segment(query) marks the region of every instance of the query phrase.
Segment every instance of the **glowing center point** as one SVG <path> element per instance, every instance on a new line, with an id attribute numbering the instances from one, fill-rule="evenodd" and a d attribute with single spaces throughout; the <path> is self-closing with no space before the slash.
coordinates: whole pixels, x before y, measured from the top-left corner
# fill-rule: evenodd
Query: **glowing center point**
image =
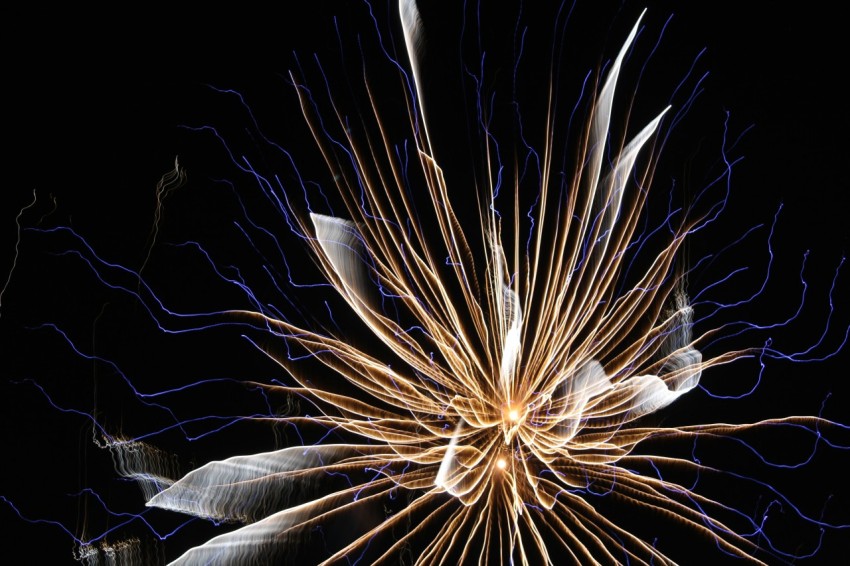
<path id="1" fill-rule="evenodd" d="M 506 407 L 504 408 L 503 417 L 505 420 L 511 423 L 515 423 L 519 421 L 523 416 L 522 406 L 513 405 L 508 403 Z"/>
<path id="2" fill-rule="evenodd" d="M 496 462 L 496 466 L 500 469 L 505 469 L 507 464 L 507 461 L 503 458 L 499 458 Z"/>

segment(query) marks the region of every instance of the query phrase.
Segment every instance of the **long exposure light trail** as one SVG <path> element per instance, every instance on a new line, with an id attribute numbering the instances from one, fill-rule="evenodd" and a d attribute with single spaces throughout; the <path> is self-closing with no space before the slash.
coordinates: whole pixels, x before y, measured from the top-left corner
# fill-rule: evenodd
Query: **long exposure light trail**
<path id="1" fill-rule="evenodd" d="M 624 79 L 644 76 L 633 54 L 641 45 L 645 12 L 624 35 L 613 57 L 585 79 L 578 102 L 559 101 L 555 50 L 541 90 L 547 107 L 535 116 L 539 140 L 527 141 L 528 113 L 517 112 L 514 139 L 503 140 L 484 72 L 467 70 L 477 101 L 473 183 L 460 184 L 441 164 L 439 105 L 429 106 L 427 43 L 431 25 L 414 0 L 398 1 L 398 38 L 375 23 L 378 51 L 398 82 L 394 99 L 371 74 L 367 55 L 355 83 L 362 97 L 354 113 L 321 61 L 299 60 L 287 77 L 323 163 L 323 173 L 307 172 L 288 149 L 267 143 L 292 169 L 286 176 L 239 152 L 211 125 L 192 130 L 215 139 L 264 205 L 257 211 L 237 197 L 243 216 L 235 226 L 250 253 L 262 259 L 258 286 L 238 260 L 223 261 L 194 240 L 172 245 L 176 252 L 192 254 L 237 301 L 199 311 L 175 307 L 147 277 L 165 200 L 186 178 L 178 160 L 157 188 L 156 220 L 141 267 L 134 270 L 104 258 L 70 227 L 28 229 L 73 244 L 59 254 L 80 263 L 101 286 L 132 300 L 160 331 L 172 337 L 236 330 L 280 370 L 278 378 L 242 380 L 217 377 L 151 391 L 139 386 L 113 360 L 89 352 L 54 323 L 42 324 L 78 356 L 109 369 L 140 404 L 164 422 L 141 434 L 114 434 L 94 410 L 72 408 L 35 383 L 54 410 L 86 419 L 99 445 L 110 450 L 120 476 L 139 482 L 149 509 L 136 514 L 114 511 L 97 492 L 85 490 L 121 526 L 138 520 L 164 541 L 185 527 L 159 528 L 151 517 L 158 509 L 237 526 L 185 551 L 173 564 L 321 563 L 510 564 L 610 563 L 667 564 L 688 559 L 659 533 L 686 533 L 719 556 L 761 563 L 790 562 L 817 554 L 820 542 L 790 549 L 773 529 L 775 515 L 814 533 L 849 531 L 850 519 L 801 504 L 753 471 L 701 459 L 703 443 L 758 462 L 773 471 L 807 467 L 820 451 L 848 451 L 849 427 L 820 416 L 771 416 L 748 422 L 667 422 L 667 412 L 686 396 L 701 390 L 716 400 L 745 398 L 756 390 L 716 393 L 703 383 L 705 374 L 741 360 L 815 362 L 840 353 L 850 331 L 832 316 L 844 275 L 839 264 L 827 294 L 830 308 L 820 329 L 793 351 L 775 348 L 765 331 L 793 326 L 807 305 L 808 286 L 802 270 L 800 306 L 778 322 L 746 322 L 726 313 L 760 299 L 767 280 L 734 301 L 715 300 L 710 291 L 734 284 L 740 271 L 732 268 L 699 289 L 690 289 L 690 278 L 711 256 L 692 261 L 689 241 L 717 221 L 727 204 L 725 188 L 736 164 L 724 134 L 720 172 L 708 188 L 680 208 L 670 199 L 661 217 L 651 214 L 659 156 L 701 90 L 701 78 L 687 74 L 679 107 L 663 100 L 642 124 L 633 123 L 632 87 Z M 181 477 L 169 457 L 154 447 L 158 437 L 176 432 L 192 442 L 249 421 L 295 432 L 282 449 L 207 461 Z M 234 415 L 212 409 L 192 417 L 174 400 L 242 387 L 261 401 L 253 411 Z M 292 254 L 275 232 L 286 232 L 307 249 L 322 279 L 319 283 L 286 259 Z M 760 439 L 767 435 L 803 438 L 804 457 L 776 458 Z M 112 529 L 93 537 L 74 535 L 81 561 L 97 562 L 96 546 Z M 319 315 L 297 298 L 320 290 L 333 295 Z M 758 492 L 758 503 L 746 508 L 736 501 L 734 491 Z M 561 32 L 568 18 L 562 9 L 552 27 Z M 764 246 L 773 262 L 773 225 Z M 268 214 L 277 220 L 276 228 L 255 220 Z M 16 502 L 2 497 L 23 518 Z"/>

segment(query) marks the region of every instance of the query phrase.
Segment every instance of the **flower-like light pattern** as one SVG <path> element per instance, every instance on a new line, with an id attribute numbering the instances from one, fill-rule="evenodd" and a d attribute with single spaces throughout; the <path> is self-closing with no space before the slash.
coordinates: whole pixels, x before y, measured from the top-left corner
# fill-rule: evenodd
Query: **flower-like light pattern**
<path id="1" fill-rule="evenodd" d="M 283 417 L 284 422 L 348 433 L 360 442 L 322 443 L 208 463 L 154 496 L 149 505 L 215 519 L 252 522 L 186 553 L 177 564 L 251 562 L 285 556 L 305 533 L 357 517 L 356 524 L 335 530 L 328 563 L 367 556 L 377 562 L 394 563 L 405 549 L 426 537 L 415 563 L 547 563 L 603 561 L 666 562 L 664 554 L 594 505 L 594 495 L 605 494 L 622 501 L 626 509 L 650 509 L 710 538 L 724 553 L 747 558 L 758 548 L 758 525 L 751 519 L 736 527 L 741 519 L 726 506 L 660 474 L 662 468 L 709 474 L 716 471 L 686 457 L 656 456 L 635 450 L 645 441 L 662 438 L 728 435 L 748 430 L 750 425 L 714 424 L 668 428 L 652 426 L 644 419 L 696 387 L 705 368 L 734 360 L 747 352 L 733 351 L 704 360 L 692 335 L 693 313 L 685 288 L 685 272 L 674 264 L 686 237 L 704 218 L 684 219 L 645 269 L 624 288 L 623 275 L 648 193 L 654 162 L 651 146 L 666 108 L 624 144 L 610 138 L 610 124 L 620 69 L 638 31 L 636 23 L 597 89 L 582 136 L 578 164 L 566 187 L 560 184 L 552 151 L 554 116 L 548 116 L 549 147 L 541 156 L 541 178 L 530 237 L 521 237 L 519 204 L 509 215 L 496 211 L 497 169 L 475 195 L 479 226 L 459 221 L 457 189 L 450 189 L 431 148 L 417 53 L 422 31 L 414 1 L 400 0 L 400 15 L 412 74 L 401 73 L 416 153 L 415 165 L 402 160 L 378 113 L 379 101 L 369 99 L 377 137 L 357 140 L 346 116 L 334 109 L 345 139 L 334 138 L 316 110 L 310 89 L 292 75 L 304 112 L 346 207 L 346 218 L 315 213 L 298 214 L 288 200 L 280 205 L 287 219 L 309 245 L 322 272 L 395 363 L 367 353 L 333 331 L 315 331 L 265 312 L 241 311 L 231 315 L 271 331 L 286 347 L 265 346 L 266 352 L 288 370 L 299 385 L 264 387 L 307 400 L 319 415 Z M 323 362 L 346 386 L 318 385 L 299 371 L 296 350 Z M 294 491 L 342 476 L 348 483 L 297 503 L 287 500 Z M 410 502 L 388 517 L 365 512 L 403 491 Z M 421 187 L 427 189 L 427 212 L 410 193 Z"/>
<path id="2" fill-rule="evenodd" d="M 137 271 L 104 260 L 69 227 L 31 230 L 52 237 L 70 237 L 78 249 L 61 253 L 82 260 L 108 289 L 129 296 L 166 333 L 236 330 L 284 370 L 286 379 L 246 383 L 258 410 L 216 414 L 203 387 L 232 387 L 235 380 L 214 378 L 189 383 L 144 393 L 114 362 L 84 351 L 58 325 L 50 324 L 80 356 L 104 365 L 145 407 L 165 419 L 130 441 L 110 434 L 101 414 L 66 407 L 37 385 L 56 409 L 89 418 L 99 445 L 110 449 L 119 475 L 140 481 L 149 506 L 239 526 L 184 553 L 176 564 L 380 563 L 453 564 L 670 563 L 694 552 L 675 548 L 678 535 L 738 560 L 792 561 L 819 553 L 818 531 L 848 529 L 828 505 L 802 508 L 747 465 L 793 472 L 829 448 L 844 448 L 836 438 L 850 429 L 819 417 L 789 417 L 744 424 L 681 424 L 670 404 L 702 386 L 701 400 L 717 401 L 700 379 L 706 369 L 744 358 L 808 361 L 829 332 L 833 309 L 815 346 L 790 356 L 770 346 L 720 349 L 741 334 L 749 347 L 765 327 L 736 320 L 736 303 L 711 302 L 704 293 L 735 279 L 728 271 L 689 298 L 688 241 L 715 221 L 727 197 L 712 205 L 708 189 L 682 209 L 669 202 L 666 217 L 656 218 L 649 201 L 657 159 L 674 125 L 688 112 L 700 83 L 680 109 L 659 105 L 646 123 L 630 124 L 637 109 L 617 93 L 634 62 L 628 61 L 642 29 L 638 21 L 592 87 L 586 79 L 573 111 L 564 113 L 558 73 L 559 45 L 553 46 L 549 82 L 534 93 L 545 99 L 542 124 L 520 117 L 515 97 L 514 164 L 509 163 L 483 71 L 464 70 L 474 91 L 474 124 L 471 184 L 437 157 L 450 155 L 437 106 L 430 107 L 425 32 L 415 0 L 398 0 L 406 64 L 399 61 L 376 21 L 380 62 L 391 66 L 400 86 L 388 96 L 367 74 L 368 56 L 361 51 L 363 78 L 352 91 L 352 113 L 317 59 L 323 88 L 313 91 L 299 59 L 290 79 L 325 166 L 319 168 L 329 182 L 305 181 L 305 166 L 255 128 L 251 133 L 282 155 L 290 177 L 264 174 L 249 157 L 237 156 L 213 127 L 198 128 L 217 135 L 237 167 L 258 189 L 267 211 L 245 206 L 241 185 L 236 233 L 263 262 L 258 272 L 217 257 L 193 240 L 174 247 L 196 258 L 243 301 L 239 310 L 172 310 L 149 282 L 151 253 Z M 182 434 L 187 442 L 254 420 L 293 434 L 284 449 L 209 462 L 177 480 L 176 460 L 145 444 L 155 435 Z M 179 526 L 159 527 L 178 516 L 148 508 L 142 514 L 119 512 L 88 487 L 78 495 L 106 513 L 109 525 L 91 537 L 89 520 L 73 534 L 81 562 L 96 563 L 100 552 L 130 563 L 141 560 L 136 538 L 114 543 L 114 531 L 131 524 L 164 540 L 205 522 L 182 518 Z M 309 311 L 314 289 L 305 290 L 303 306 L 293 296 L 305 286 L 295 283 L 280 234 L 288 230 L 305 245 L 333 296 L 320 315 Z M 759 433 L 810 439 L 811 453 L 779 459 L 764 449 Z M 162 203 L 185 179 L 179 166 L 157 186 L 157 215 L 151 241 L 157 240 Z M 804 547 L 786 547 L 781 534 L 785 524 L 815 533 Z M 199 418 L 176 408 L 183 395 L 198 399 Z M 724 470 L 703 454 L 703 445 L 723 450 Z M 720 183 L 727 183 L 732 168 L 723 145 Z M 552 30 L 562 33 L 565 21 L 560 10 Z M 514 83 L 525 43 L 515 55 Z M 269 211 L 275 227 L 256 220 Z M 810 444 L 788 442 L 788 452 Z M 613 131 L 637 131 L 621 140 Z"/>

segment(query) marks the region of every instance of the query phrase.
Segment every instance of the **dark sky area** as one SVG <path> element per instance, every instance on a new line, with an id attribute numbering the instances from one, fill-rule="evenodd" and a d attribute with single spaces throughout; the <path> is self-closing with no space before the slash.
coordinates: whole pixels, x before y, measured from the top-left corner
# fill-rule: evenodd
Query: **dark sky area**
<path id="1" fill-rule="evenodd" d="M 331 70 L 339 66 L 341 44 L 349 82 L 357 84 L 360 54 L 351 48 L 362 34 L 367 68 L 374 54 L 375 27 L 361 3 L 318 1 L 294 10 L 199 13 L 40 13 L 4 8 L 4 178 L 0 207 L 0 282 L 4 282 L 15 260 L 16 214 L 38 194 L 38 202 L 23 215 L 24 226 L 72 226 L 104 260 L 140 269 L 163 300 L 184 308 L 226 308 L 232 287 L 208 282 L 209 266 L 170 245 L 194 237 L 219 253 L 220 262 L 239 267 L 246 254 L 232 225 L 241 202 L 254 203 L 237 184 L 247 182 L 212 135 L 191 128 L 216 126 L 238 156 L 247 155 L 267 171 L 292 171 L 268 139 L 292 151 L 305 178 L 330 183 L 288 82 L 288 70 L 302 68 L 319 91 L 313 53 Z M 799 273 L 805 256 L 806 295 L 802 314 L 788 327 L 757 333 L 757 348 L 770 336 L 779 350 L 790 353 L 808 349 L 829 328 L 821 345 L 801 358 L 817 358 L 837 350 L 850 324 L 850 273 L 845 269 L 833 288 L 834 315 L 830 318 L 829 298 L 834 272 L 850 245 L 847 209 L 850 110 L 842 84 L 847 54 L 842 20 L 823 3 L 808 3 L 788 12 L 771 2 L 699 2 L 648 1 L 645 34 L 640 39 L 623 82 L 648 64 L 635 96 L 635 121 L 660 110 L 703 47 L 686 88 L 707 71 L 697 102 L 674 131 L 655 176 L 663 189 L 675 178 L 677 189 L 693 197 L 716 174 L 727 110 L 729 134 L 729 155 L 736 159 L 726 211 L 712 231 L 692 243 L 690 262 L 730 244 L 752 226 L 765 225 L 744 241 L 726 250 L 693 286 L 699 290 L 738 265 L 750 270 L 716 297 L 721 301 L 751 295 L 767 265 L 766 230 L 782 205 L 772 244 L 771 282 L 759 299 L 735 313 L 761 325 L 782 321 L 794 313 L 803 291 Z M 62 527 L 91 535 L 116 527 L 112 540 L 140 536 L 153 556 L 171 557 L 211 536 L 213 529 L 198 522 L 156 545 L 139 521 L 123 528 L 121 516 L 105 521 L 95 497 L 74 495 L 91 486 L 114 511 L 140 512 L 145 500 L 131 482 L 117 482 L 109 451 L 95 446 L 89 419 L 68 409 L 96 415 L 112 433 L 135 438 L 166 426 L 163 411 L 139 400 L 109 366 L 75 355 L 60 333 L 42 325 L 55 323 L 80 349 L 114 361 L 140 391 L 151 392 L 208 378 L 270 379 L 284 373 L 232 331 L 170 336 L 157 332 L 144 308 L 124 293 L 109 290 L 74 253 L 84 245 L 67 233 L 41 234 L 27 233 L 0 308 L 0 398 L 4 402 L 0 494 L 37 525 L 23 520 L 0 498 L 3 552 L 32 557 L 19 563 L 70 564 L 75 544 Z M 744 421 L 795 414 L 818 415 L 850 425 L 850 387 L 847 383 L 848 347 L 821 363 L 769 362 L 759 392 L 744 400 L 721 402 L 700 391 L 669 414 L 671 420 Z M 432 80 L 425 86 L 435 102 L 427 109 L 442 128 L 434 138 L 450 177 L 463 179 L 470 152 L 463 122 L 467 106 L 459 96 L 461 7 L 434 8 L 421 1 Z M 643 5 L 630 2 L 580 3 L 566 28 L 560 109 L 571 109 L 585 73 L 614 56 Z M 149 440 L 177 457 L 163 457 L 163 472 L 186 471 L 212 458 L 273 449 L 292 439 L 273 427 L 244 424 L 189 444 L 171 432 Z M 850 489 L 839 480 L 850 456 L 822 445 L 810 464 L 775 483 L 812 516 L 850 504 Z M 257 409 L 255 398 L 224 382 L 172 397 L 166 403 L 180 414 L 224 415 Z M 492 85 L 510 84 L 515 11 L 485 21 Z M 147 260 L 156 209 L 155 185 L 178 156 L 189 181 L 167 199 L 156 254 Z M 537 101 L 548 79 L 531 46 L 522 62 L 519 95 Z M 752 360 L 730 370 L 744 385 L 711 382 L 711 392 L 740 393 L 755 384 L 759 364 Z M 826 563 L 850 546 L 850 529 L 826 531 L 822 553 L 805 563 Z M 395 88 L 397 77 L 383 61 L 368 70 L 380 93 Z M 402 99 L 388 98 L 383 111 L 391 131 L 406 113 Z M 550 34 L 551 20 L 530 11 L 522 22 Z M 386 33 L 389 9 L 375 1 L 379 28 Z M 348 97 L 348 82 L 330 78 L 336 96 Z M 294 290 L 292 312 L 314 307 Z M 657 52 L 648 55 L 671 13 Z M 383 42 L 401 46 L 399 30 Z M 810 443 L 786 451 L 804 456 Z M 475 61 L 467 38 L 464 61 Z M 140 291 L 138 282 L 126 277 L 122 284 Z M 776 443 L 764 448 L 770 455 L 783 452 Z M 541 116 L 531 102 L 523 115 Z M 253 114 L 248 113 L 235 95 L 239 91 Z M 308 255 L 294 253 L 297 269 Z M 267 139 L 258 138 L 252 116 Z"/>

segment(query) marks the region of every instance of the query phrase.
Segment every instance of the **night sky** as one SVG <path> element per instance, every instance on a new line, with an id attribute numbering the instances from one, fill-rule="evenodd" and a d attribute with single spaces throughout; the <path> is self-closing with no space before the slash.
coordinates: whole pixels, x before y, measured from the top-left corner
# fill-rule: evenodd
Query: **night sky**
<path id="1" fill-rule="evenodd" d="M 38 194 L 38 201 L 22 218 L 27 227 L 71 226 L 103 260 L 139 270 L 166 303 L 187 310 L 225 308 L 238 296 L 229 286 L 209 280 L 210 266 L 175 244 L 192 239 L 215 251 L 219 262 L 255 273 L 260 268 L 233 228 L 241 202 L 257 204 L 238 183 L 247 183 L 214 137 L 199 127 L 216 127 L 237 155 L 252 155 L 252 162 L 292 182 L 291 168 L 267 139 L 292 150 L 305 177 L 329 187 L 329 176 L 315 150 L 287 77 L 290 69 L 306 68 L 312 85 L 318 85 L 313 53 L 331 70 L 339 66 L 341 44 L 349 82 L 357 84 L 360 54 L 350 48 L 361 33 L 370 76 L 379 90 L 397 88 L 397 74 L 384 79 L 385 61 L 370 67 L 376 30 L 362 4 L 321 1 L 285 16 L 260 13 L 100 14 L 110 25 L 97 25 L 94 13 L 52 14 L 7 11 L 4 24 L 26 40 L 15 41 L 5 32 L 4 186 L 0 208 L 0 281 L 5 281 L 15 258 L 16 214 Z M 743 159 L 733 168 L 730 199 L 720 221 L 689 247 L 690 262 L 731 244 L 750 227 L 763 226 L 741 243 L 727 249 L 690 283 L 698 290 L 738 265 L 751 268 L 713 297 L 721 301 L 747 296 L 757 289 L 767 264 L 766 235 L 778 209 L 770 282 L 760 297 L 735 315 L 763 325 L 786 319 L 795 312 L 803 289 L 799 273 L 805 256 L 806 296 L 802 314 L 789 326 L 753 335 L 759 348 L 769 336 L 777 349 L 796 353 L 816 343 L 829 324 L 824 343 L 805 358 L 835 352 L 850 325 L 850 297 L 846 267 L 833 288 L 834 315 L 829 316 L 829 295 L 834 273 L 850 244 L 847 215 L 845 162 L 849 154 L 850 108 L 839 84 L 846 65 L 840 18 L 815 4 L 777 14 L 775 3 L 757 2 L 742 13 L 735 2 L 657 2 L 647 2 L 647 32 L 634 53 L 622 93 L 646 61 L 648 69 L 635 96 L 633 129 L 646 113 L 660 110 L 703 47 L 688 85 L 707 71 L 699 98 L 671 137 L 655 176 L 662 190 L 675 178 L 677 188 L 693 197 L 716 172 L 724 124 L 728 124 L 731 157 Z M 53 520 L 90 536 L 122 523 L 120 517 L 105 521 L 94 497 L 73 495 L 92 487 L 115 511 L 142 512 L 144 500 L 135 484 L 117 480 L 109 452 L 94 445 L 90 420 L 50 405 L 96 414 L 110 433 L 135 438 L 167 426 L 163 410 L 142 403 L 110 366 L 75 355 L 54 324 L 83 351 L 114 362 L 140 391 L 153 392 L 205 379 L 284 379 L 286 374 L 231 330 L 168 336 L 158 332 L 144 308 L 127 294 L 108 289 L 72 251 L 85 247 L 67 233 L 26 233 L 0 309 L 0 398 L 5 403 L 0 493 L 31 519 Z M 849 347 L 820 363 L 769 362 L 756 393 L 740 401 L 719 401 L 698 390 L 669 409 L 669 422 L 738 422 L 794 414 L 817 415 L 850 424 L 850 387 L 846 380 Z M 458 99 L 460 8 L 429 9 L 422 7 L 433 80 L 425 86 L 435 102 L 428 110 L 439 125 L 434 144 L 450 178 L 465 179 L 470 154 L 466 131 L 450 130 L 465 119 L 466 106 Z M 614 56 L 643 5 L 632 1 L 591 8 L 582 3 L 568 26 L 562 58 L 562 109 L 571 108 L 585 73 Z M 213 458 L 270 450 L 292 441 L 291 432 L 244 422 L 192 443 L 173 431 L 148 440 L 175 457 L 163 457 L 164 471 L 187 471 Z M 812 516 L 850 508 L 850 490 L 839 482 L 850 454 L 822 447 L 808 466 L 772 481 Z M 46 565 L 72 563 L 73 539 L 54 524 L 28 524 L 0 500 L 0 519 L 6 551 Z M 228 380 L 170 397 L 166 404 L 178 413 L 222 415 L 263 410 L 256 396 Z M 198 521 L 161 544 L 137 521 L 109 538 L 141 537 L 149 559 L 174 557 L 215 532 Z M 484 39 L 491 57 L 505 57 L 505 66 L 493 65 L 493 85 L 510 84 L 514 12 L 495 18 Z M 702 377 L 709 392 L 732 394 L 748 390 L 758 377 L 758 363 L 753 359 L 729 368 L 716 368 Z M 156 208 L 155 185 L 178 157 L 189 181 L 167 198 L 153 256 L 148 259 Z M 850 529 L 826 532 L 822 553 L 806 563 L 825 563 L 850 546 Z M 321 308 L 328 290 L 287 290 L 291 312 Z M 782 448 L 780 438 L 763 450 L 804 461 L 810 445 Z M 292 250 L 293 265 L 308 280 L 318 280 L 305 252 Z M 383 111 L 391 126 L 406 115 L 401 99 L 388 99 Z M 545 66 L 526 55 L 522 72 L 546 84 Z M 550 21 L 534 13 L 523 16 L 530 29 L 550 31 Z M 265 227 L 282 231 L 281 245 L 298 246 L 284 225 Z M 381 31 L 386 32 L 387 8 L 374 4 Z M 520 96 L 536 97 L 533 80 L 519 88 Z M 348 83 L 331 79 L 335 92 L 344 99 Z M 671 13 L 657 52 L 647 56 Z M 173 516 L 160 524 L 176 526 L 184 519 Z M 343 40 L 336 39 L 334 15 Z M 523 115 L 537 116 L 531 104 Z"/>

